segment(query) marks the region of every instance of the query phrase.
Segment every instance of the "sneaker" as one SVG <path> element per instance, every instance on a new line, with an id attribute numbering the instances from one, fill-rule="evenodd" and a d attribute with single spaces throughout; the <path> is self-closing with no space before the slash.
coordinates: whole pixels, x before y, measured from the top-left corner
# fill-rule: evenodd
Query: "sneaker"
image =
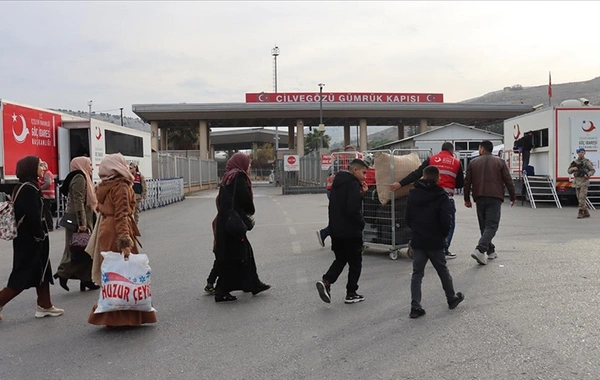
<path id="1" fill-rule="evenodd" d="M 455 297 L 452 301 L 448 302 L 449 308 L 450 309 L 455 309 L 464 299 L 464 294 L 460 292 L 458 292 Z"/>
<path id="2" fill-rule="evenodd" d="M 415 319 L 425 315 L 426 313 L 424 309 L 420 308 L 417 309 L 412 307 L 409 316 L 410 318 Z"/>
<path id="3" fill-rule="evenodd" d="M 325 247 L 323 234 L 322 234 L 321 230 L 317 230 L 316 232 L 318 239 L 318 241 L 321 246 L 321 247 Z"/>
<path id="4" fill-rule="evenodd" d="M 322 281 L 318 281 L 316 284 L 317 289 L 319 293 L 320 298 L 325 302 L 327 303 L 331 303 L 330 286 L 330 284 Z"/>
<path id="5" fill-rule="evenodd" d="M 493 260 L 497 258 L 497 253 L 495 252 L 491 252 L 487 254 L 488 261 L 489 260 Z"/>
<path id="6" fill-rule="evenodd" d="M 455 259 L 457 257 L 456 254 L 453 253 L 449 251 L 448 250 L 445 254 L 445 256 L 446 260 Z"/>
<path id="7" fill-rule="evenodd" d="M 487 256 L 486 254 L 481 252 L 477 249 L 475 249 L 471 256 L 474 259 L 481 265 L 486 265 L 487 263 Z"/>
<path id="8" fill-rule="evenodd" d="M 50 308 L 46 309 L 39 306 L 37 306 L 35 316 L 37 318 L 42 318 L 48 316 L 55 317 L 60 316 L 64 314 L 64 310 L 62 309 L 57 308 L 53 306 Z"/>
<path id="9" fill-rule="evenodd" d="M 204 289 L 205 292 L 211 295 L 214 295 L 216 291 L 213 284 L 209 283 L 208 282 Z"/>
<path id="10" fill-rule="evenodd" d="M 356 303 L 361 302 L 365 300 L 365 297 L 356 293 L 348 293 L 345 298 L 345 303 L 348 304 Z"/>

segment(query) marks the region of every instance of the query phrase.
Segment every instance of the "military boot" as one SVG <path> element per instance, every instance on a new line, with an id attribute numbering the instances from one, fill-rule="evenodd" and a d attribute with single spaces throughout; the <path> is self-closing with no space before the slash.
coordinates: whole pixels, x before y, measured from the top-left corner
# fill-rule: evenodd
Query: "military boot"
<path id="1" fill-rule="evenodd" d="M 579 208 L 578 213 L 577 219 L 581 219 L 584 218 L 584 210 L 580 209 Z"/>
<path id="2" fill-rule="evenodd" d="M 589 210 L 588 209 L 584 209 L 586 210 L 583 210 L 583 214 L 584 212 L 583 217 L 585 218 L 589 218 L 590 216 Z"/>

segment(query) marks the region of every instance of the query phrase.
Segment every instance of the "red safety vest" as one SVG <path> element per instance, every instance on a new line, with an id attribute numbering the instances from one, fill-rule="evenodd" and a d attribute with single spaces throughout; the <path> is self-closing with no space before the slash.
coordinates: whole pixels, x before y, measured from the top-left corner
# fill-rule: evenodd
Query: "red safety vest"
<path id="1" fill-rule="evenodd" d="M 456 187 L 456 177 L 460 170 L 460 161 L 447 151 L 440 151 L 438 154 L 434 155 L 429 158 L 429 164 L 438 167 L 440 174 L 440 179 L 438 185 L 444 189 L 449 195 L 454 195 L 454 190 Z"/>
<path id="2" fill-rule="evenodd" d="M 49 171 L 51 170 L 46 170 L 43 174 L 42 178 L 39 179 L 39 183 L 40 189 L 44 182 L 44 178 L 46 174 L 50 174 L 49 175 L 51 179 L 51 184 L 49 188 L 44 190 L 41 190 L 43 198 L 49 199 L 55 199 L 55 187 L 54 176 L 52 172 Z"/>

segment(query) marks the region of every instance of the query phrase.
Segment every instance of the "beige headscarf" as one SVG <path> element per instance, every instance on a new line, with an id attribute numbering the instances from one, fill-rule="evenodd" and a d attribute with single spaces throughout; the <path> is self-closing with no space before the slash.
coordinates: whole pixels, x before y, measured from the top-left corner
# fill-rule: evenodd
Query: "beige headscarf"
<path id="1" fill-rule="evenodd" d="M 92 164 L 90 158 L 82 156 L 83 157 L 77 157 L 72 159 L 70 163 L 70 171 L 80 170 L 87 176 L 85 177 L 87 189 L 86 194 L 86 204 L 94 211 L 97 205 L 97 200 L 93 183 L 92 178 Z"/>
<path id="2" fill-rule="evenodd" d="M 106 181 L 118 178 L 123 178 L 130 182 L 133 182 L 134 178 L 132 174 L 130 173 L 128 164 L 123 155 L 119 153 L 106 155 L 104 159 L 101 161 L 99 169 L 99 176 L 102 181 Z"/>

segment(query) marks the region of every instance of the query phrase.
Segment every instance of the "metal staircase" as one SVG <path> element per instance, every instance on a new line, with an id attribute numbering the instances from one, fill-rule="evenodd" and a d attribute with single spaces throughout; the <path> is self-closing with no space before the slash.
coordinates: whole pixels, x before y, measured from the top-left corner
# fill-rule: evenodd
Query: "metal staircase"
<path id="1" fill-rule="evenodd" d="M 558 197 L 554 181 L 549 175 L 539 175 L 529 176 L 524 172 L 522 177 L 526 192 L 527 201 L 529 201 L 532 208 L 536 210 L 536 203 L 547 202 L 551 202 L 555 203 L 557 208 L 562 209 L 562 206 Z"/>
<path id="2" fill-rule="evenodd" d="M 590 209 L 595 210 L 597 209 L 596 206 L 600 207 L 600 181 L 590 181 L 590 183 L 587 196 L 587 204 Z"/>

